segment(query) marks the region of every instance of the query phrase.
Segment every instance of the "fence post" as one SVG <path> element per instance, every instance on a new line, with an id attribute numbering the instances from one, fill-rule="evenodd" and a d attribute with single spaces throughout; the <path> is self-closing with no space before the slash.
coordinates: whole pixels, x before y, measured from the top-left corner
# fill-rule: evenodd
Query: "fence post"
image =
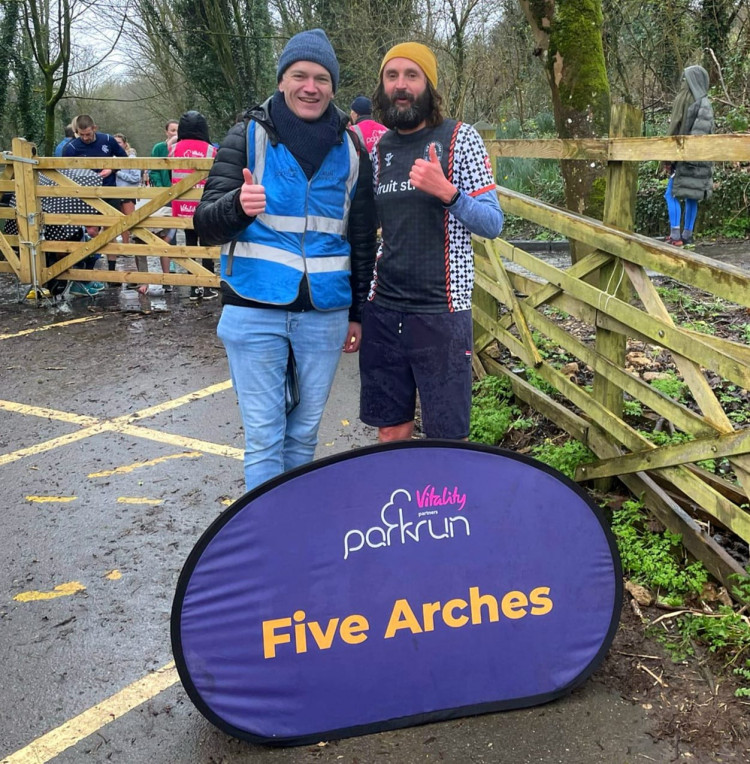
<path id="1" fill-rule="evenodd" d="M 37 151 L 35 145 L 22 138 L 13 138 L 12 145 L 16 207 L 16 214 L 19 237 L 19 257 L 20 263 L 19 278 L 22 283 L 30 283 L 36 290 L 39 285 L 39 276 L 43 267 L 40 241 L 41 219 L 39 201 L 36 195 L 36 175 L 34 169 Z"/>
<path id="2" fill-rule="evenodd" d="M 606 177 L 607 182 L 603 218 L 605 224 L 631 231 L 634 229 L 638 172 L 638 162 L 608 161 Z M 640 136 L 643 114 L 637 109 L 622 102 L 611 106 L 610 138 Z M 599 287 L 603 291 L 627 302 L 632 291 L 621 261 L 616 259 L 599 271 Z M 627 337 L 620 333 L 600 328 L 597 321 L 595 350 L 620 367 L 625 365 Z M 620 418 L 623 412 L 623 390 L 600 374 L 594 376 L 593 398 Z M 610 490 L 612 478 L 603 478 L 595 483 L 598 490 Z"/>

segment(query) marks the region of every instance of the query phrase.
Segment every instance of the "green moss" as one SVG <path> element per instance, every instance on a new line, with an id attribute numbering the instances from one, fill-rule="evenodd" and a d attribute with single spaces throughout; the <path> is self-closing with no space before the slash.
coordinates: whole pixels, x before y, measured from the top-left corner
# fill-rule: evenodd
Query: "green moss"
<path id="1" fill-rule="evenodd" d="M 591 124 L 586 131 L 581 131 L 582 125 L 574 126 L 573 134 L 606 135 L 609 128 L 609 87 L 603 50 L 601 33 L 603 22 L 601 0 L 558 0 L 550 34 L 550 45 L 547 66 L 555 79 L 555 66 L 558 55 L 563 60 L 563 75 L 558 84 L 560 103 L 564 110 L 578 112 L 586 121 L 591 120 Z"/>

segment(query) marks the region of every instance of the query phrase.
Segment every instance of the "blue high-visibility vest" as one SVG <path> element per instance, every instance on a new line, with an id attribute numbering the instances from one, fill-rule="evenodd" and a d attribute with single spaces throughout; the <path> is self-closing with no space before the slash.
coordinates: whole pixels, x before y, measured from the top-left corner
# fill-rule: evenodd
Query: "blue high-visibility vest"
<path id="1" fill-rule="evenodd" d="M 274 305 L 290 304 L 297 297 L 301 279 L 307 277 L 312 304 L 318 310 L 334 310 L 348 307 L 351 303 L 350 268 L 350 247 L 347 237 L 348 216 L 358 180 L 359 158 L 352 140 L 346 138 L 331 148 L 320 167 L 309 181 L 289 150 L 281 143 L 272 146 L 265 128 L 250 120 L 247 130 L 248 167 L 252 173 L 254 182 L 264 186 L 266 193 L 266 208 L 235 240 L 224 245 L 221 252 L 221 279 L 242 298 Z"/>

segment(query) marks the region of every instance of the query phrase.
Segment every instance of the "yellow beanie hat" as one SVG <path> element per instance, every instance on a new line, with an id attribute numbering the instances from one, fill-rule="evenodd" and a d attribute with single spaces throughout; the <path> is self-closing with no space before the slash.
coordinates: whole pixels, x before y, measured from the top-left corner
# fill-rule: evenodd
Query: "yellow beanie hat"
<path id="1" fill-rule="evenodd" d="M 390 60 L 396 58 L 406 58 L 418 64 L 425 74 L 427 78 L 434 88 L 437 88 L 438 76 L 437 60 L 433 52 L 423 44 L 415 42 L 405 42 L 394 46 L 386 53 L 382 61 L 379 74 L 381 75 L 386 63 Z"/>

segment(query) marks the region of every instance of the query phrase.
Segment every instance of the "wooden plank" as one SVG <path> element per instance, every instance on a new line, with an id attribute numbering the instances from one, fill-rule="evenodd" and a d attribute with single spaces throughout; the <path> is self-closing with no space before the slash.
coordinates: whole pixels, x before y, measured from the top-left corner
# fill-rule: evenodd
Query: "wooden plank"
<path id="1" fill-rule="evenodd" d="M 87 225 L 104 226 L 113 225 L 122 220 L 122 212 L 116 215 L 96 214 L 59 214 L 45 213 L 44 220 L 46 224 L 55 225 Z M 168 228 L 189 229 L 193 228 L 192 218 L 160 217 L 150 216 L 139 223 L 139 227 L 158 229 Z"/>
<path id="2" fill-rule="evenodd" d="M 198 264 L 195 269 L 201 272 L 194 274 L 185 274 L 133 271 L 95 271 L 96 277 L 100 281 L 108 283 L 129 283 L 186 286 L 210 286 L 218 289 L 220 282 L 220 278 Z M 72 268 L 61 273 L 58 278 L 72 280 L 91 280 L 92 270 Z"/>
<path id="3" fill-rule="evenodd" d="M 0 251 L 7 261 L 10 271 L 14 273 L 18 276 L 20 275 L 20 258 L 12 248 L 4 234 L 0 232 Z"/>
<path id="4" fill-rule="evenodd" d="M 600 462 L 581 465 L 576 472 L 575 480 L 590 480 L 595 478 L 612 476 L 692 463 L 709 459 L 714 459 L 750 453 L 750 429 L 727 435 L 723 435 L 660 447 L 645 453 L 635 453 Z"/>
<path id="5" fill-rule="evenodd" d="M 159 244 L 137 244 L 131 243 L 127 244 L 111 243 L 102 248 L 99 253 L 105 255 L 162 256 L 168 256 L 172 259 L 177 260 L 188 258 L 205 258 L 220 259 L 220 247 L 214 247 L 169 245 L 157 237 Z M 45 241 L 42 245 L 42 251 L 47 252 L 69 253 L 75 251 L 75 245 L 79 242 L 65 242 Z"/>
<path id="6" fill-rule="evenodd" d="M 18 161 L 14 163 L 14 176 L 16 183 L 16 217 L 19 231 L 18 276 L 23 283 L 40 284 L 39 275 L 43 264 L 41 251 L 39 247 L 41 231 L 41 206 L 35 195 L 36 182 L 34 165 L 29 162 Z M 35 155 L 34 145 L 21 138 L 13 138 L 12 149 L 14 155 L 23 159 L 32 159 Z"/>
<path id="7" fill-rule="evenodd" d="M 602 222 L 544 203 L 518 193 L 499 187 L 498 194 L 504 211 L 509 214 L 517 214 L 531 221 L 558 231 L 571 238 L 578 240 L 654 271 L 665 274 L 677 280 L 715 294 L 731 302 L 750 307 L 750 278 L 747 273 L 738 267 L 730 265 L 632 233 L 608 227 Z M 532 266 L 524 266 L 533 272 L 538 273 Z"/>
<path id="8" fill-rule="evenodd" d="M 526 140 L 522 139 L 502 140 L 485 140 L 485 145 L 491 158 L 510 157 L 524 157 L 544 159 L 574 159 L 606 161 L 608 153 L 608 141 L 604 139 L 542 139 Z"/>
<path id="9" fill-rule="evenodd" d="M 729 135 L 688 136 L 638 137 L 619 138 L 609 141 L 608 159 L 619 161 L 725 161 L 731 162 L 750 161 L 750 134 L 741 134 Z"/>
<path id="10" fill-rule="evenodd" d="M 607 181 L 603 220 L 608 225 L 631 231 L 634 227 L 638 174 L 636 164 L 610 161 L 607 166 Z M 627 335 L 597 326 L 595 342 L 595 348 L 598 355 L 611 361 L 615 366 L 625 366 Z M 613 104 L 611 110 L 610 137 L 639 135 L 641 131 L 642 115 L 639 110 L 626 104 Z M 599 288 L 625 302 L 629 302 L 630 286 L 624 276 L 624 268 L 620 259 L 603 265 L 599 272 Z M 593 398 L 619 417 L 623 416 L 623 391 L 610 376 L 595 373 L 593 384 Z M 612 487 L 610 481 L 604 480 L 596 485 L 598 490 L 607 491 Z"/>
<path id="11" fill-rule="evenodd" d="M 535 344 L 523 313 L 515 296 L 510 282 L 492 241 L 487 241 L 487 249 L 497 282 L 501 290 L 506 296 L 504 303 L 509 307 L 514 323 L 522 341 L 526 347 L 532 365 L 536 368 L 542 364 L 542 358 Z"/>
<path id="12" fill-rule="evenodd" d="M 46 186 L 39 185 L 37 189 L 37 195 L 41 197 L 55 198 L 62 197 L 74 197 L 84 199 L 98 198 L 105 199 L 118 199 L 124 196 L 128 198 L 155 198 L 163 193 L 163 188 L 134 187 L 127 187 L 127 193 L 123 192 L 123 187 L 87 186 L 70 187 Z M 195 189 L 184 194 L 180 199 L 193 200 L 199 200 L 202 195 L 202 189 Z M 204 172 L 203 177 L 208 175 Z"/>
<path id="13" fill-rule="evenodd" d="M 491 157 L 520 157 L 544 159 L 576 159 L 594 161 L 626 161 L 630 162 L 659 161 L 750 161 L 750 135 L 736 135 L 637 137 L 623 137 L 599 139 L 486 140 L 485 144 Z"/>
<path id="14" fill-rule="evenodd" d="M 210 170 L 213 164 L 214 158 L 163 158 L 137 157 L 137 162 L 133 162 L 132 158 L 117 157 L 105 158 L 64 157 L 60 158 L 38 156 L 38 169 L 43 170 L 53 169 L 57 170 L 68 169 L 157 169 L 166 170 L 183 169 Z"/>
<path id="15" fill-rule="evenodd" d="M 689 336 L 680 328 L 671 323 L 650 315 L 614 297 L 603 293 L 591 285 L 571 277 L 565 272 L 514 247 L 516 261 L 572 294 L 577 298 L 628 326 L 632 326 L 652 341 L 715 371 L 725 378 L 745 388 L 750 388 L 750 369 L 707 343 L 693 336 Z M 498 241 L 498 246 L 512 247 L 506 242 Z"/>

